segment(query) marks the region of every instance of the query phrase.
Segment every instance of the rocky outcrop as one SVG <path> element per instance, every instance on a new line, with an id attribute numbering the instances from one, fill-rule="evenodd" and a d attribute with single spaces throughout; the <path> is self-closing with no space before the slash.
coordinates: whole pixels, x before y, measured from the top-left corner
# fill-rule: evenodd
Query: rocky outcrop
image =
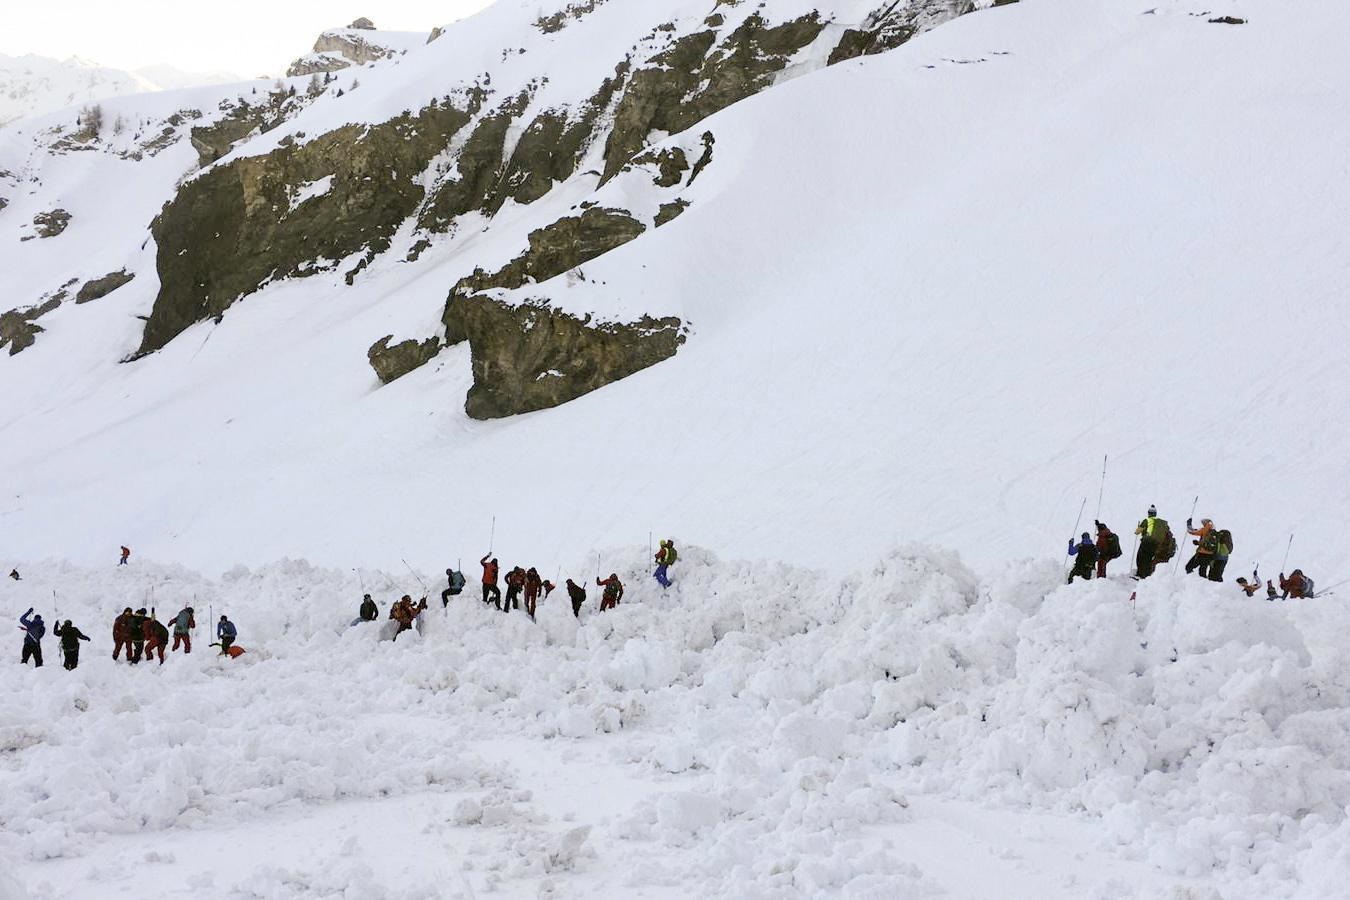
<path id="1" fill-rule="evenodd" d="M 279 101 L 275 99 L 267 105 L 242 103 L 234 107 L 225 116 L 206 126 L 195 126 L 191 129 L 190 140 L 193 148 L 197 151 L 200 165 L 207 166 L 229 153 L 237 143 L 256 131 L 260 131 L 276 114 Z M 279 92 L 274 97 L 281 97 Z"/>
<path id="2" fill-rule="evenodd" d="M 948 20 L 976 10 L 975 0 L 920 0 L 908 3 L 887 0 L 866 17 L 858 27 L 846 29 L 827 60 L 830 65 L 860 56 L 876 54 L 899 47 L 916 35 Z M 1004 5 L 1018 0 L 993 0 L 993 5 Z"/>
<path id="3" fill-rule="evenodd" d="M 57 209 L 35 215 L 32 221 L 38 238 L 49 238 L 57 236 L 64 232 L 72 219 L 72 215 L 64 209 Z"/>
<path id="4" fill-rule="evenodd" d="M 767 87 L 794 54 L 817 39 L 825 24 L 816 12 L 773 27 L 757 13 L 749 17 L 723 39 L 712 29 L 678 38 L 668 50 L 652 58 L 650 64 L 634 72 L 615 111 L 613 127 L 606 142 L 603 180 L 608 181 L 643 148 L 653 130 L 672 134 L 686 130 L 708 116 Z"/>
<path id="5" fill-rule="evenodd" d="M 368 17 L 359 17 L 348 26 L 349 29 L 358 30 L 376 30 L 375 24 Z"/>
<path id="6" fill-rule="evenodd" d="M 410 339 L 391 346 L 387 343 L 392 339 L 393 335 L 386 335 L 368 349 L 368 360 L 382 384 L 387 384 L 405 375 L 434 358 L 442 348 L 438 338 L 429 338 L 421 342 Z"/>
<path id="7" fill-rule="evenodd" d="M 601 324 L 534 304 L 511 306 L 478 294 L 455 305 L 456 326 L 470 341 L 474 382 L 466 398 L 465 410 L 471 418 L 490 419 L 555 407 L 673 356 L 686 338 L 678 318 L 644 319 L 628 324 Z"/>
<path id="8" fill-rule="evenodd" d="M 133 280 L 135 275 L 123 269 L 89 281 L 82 285 L 75 297 L 76 304 L 81 304 L 102 298 Z"/>
<path id="9" fill-rule="evenodd" d="M 475 294 L 496 289 L 512 290 L 530 283 L 540 283 L 578 266 L 634 239 L 645 230 L 643 225 L 624 210 L 593 207 L 576 216 L 564 217 L 546 228 L 533 231 L 528 236 L 528 250 L 491 275 L 479 269 L 459 281 L 450 292 L 443 317 L 447 343 L 458 343 L 469 336 L 458 327 L 459 319 L 453 310 L 459 302 Z"/>
<path id="10" fill-rule="evenodd" d="M 354 32 L 359 31 L 374 31 L 369 19 L 359 19 L 347 29 L 339 29 L 323 32 L 317 40 L 311 54 L 296 60 L 289 66 L 286 73 L 288 77 L 335 71 L 355 65 L 362 65 L 397 55 L 398 51 L 380 44 L 377 40 Z"/>
<path id="11" fill-rule="evenodd" d="M 689 207 L 689 202 L 685 200 L 676 198 L 676 200 L 662 204 L 654 218 L 654 226 L 658 228 L 682 214 Z"/>
<path id="12" fill-rule="evenodd" d="M 62 290 L 62 297 L 52 297 L 37 305 L 27 308 L 10 310 L 0 314 L 0 350 L 8 346 L 8 353 L 11 357 L 33 345 L 36 339 L 36 335 L 45 330 L 36 324 L 37 320 L 60 306 L 64 295 Z"/>
<path id="13" fill-rule="evenodd" d="M 271 280 L 329 270 L 337 261 L 363 251 L 365 261 L 388 248 L 390 237 L 424 200 L 424 188 L 412 178 L 471 119 L 471 111 L 439 103 L 415 115 L 406 114 L 378 126 L 348 125 L 305 144 L 291 143 L 263 156 L 242 158 L 215 167 L 184 184 L 151 225 L 156 242 L 160 287 L 137 356 L 156 350 L 196 321 L 221 315 L 232 303 Z M 291 209 L 295 187 L 332 178 L 328 191 Z"/>
<path id="14" fill-rule="evenodd" d="M 581 0 L 581 2 L 575 2 L 571 3 L 563 9 L 549 15 L 540 17 L 535 23 L 535 27 L 544 33 L 554 33 L 566 27 L 569 22 L 577 20 L 592 12 L 607 0 Z"/>

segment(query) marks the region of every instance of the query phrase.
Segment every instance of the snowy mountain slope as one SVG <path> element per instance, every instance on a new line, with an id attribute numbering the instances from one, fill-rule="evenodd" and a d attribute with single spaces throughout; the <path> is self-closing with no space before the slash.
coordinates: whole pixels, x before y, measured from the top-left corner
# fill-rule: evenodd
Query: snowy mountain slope
<path id="1" fill-rule="evenodd" d="M 110 97 L 171 89 L 178 89 L 240 80 L 226 73 L 189 73 L 167 66 L 155 66 L 129 71 L 102 66 L 74 57 L 58 60 L 31 54 L 16 57 L 0 54 L 0 126 L 17 119 L 50 113 L 63 108 L 87 104 Z"/>
<path id="2" fill-rule="evenodd" d="M 638 547 L 601 554 L 631 586 L 619 610 L 598 616 L 591 598 L 578 622 L 557 593 L 540 607 L 539 625 L 483 607 L 471 594 L 423 615 L 422 632 L 387 641 L 388 623 L 346 628 L 363 589 L 385 601 L 420 586 L 414 574 L 320 569 L 295 560 L 210 579 L 176 566 L 83 569 L 64 564 L 26 565 L 24 582 L 0 584 L 4 612 L 51 604 L 93 636 L 76 673 L 4 666 L 0 679 L 10 701 L 0 712 L 0 853 L 32 896 L 103 897 L 152 877 L 165 896 L 479 896 L 792 897 L 796 896 L 1111 897 L 1336 897 L 1344 877 L 1350 766 L 1341 739 L 1349 706 L 1344 605 L 1333 598 L 1270 605 L 1224 586 L 1168 575 L 1137 585 L 1125 578 L 1064 587 L 1054 562 L 1010 564 L 982 581 L 945 552 L 907 548 L 839 579 L 777 563 L 724 562 L 688 546 L 668 596 L 649 583 Z M 194 653 L 136 669 L 110 661 L 105 624 L 127 603 L 158 603 L 162 615 L 194 603 L 199 623 Z M 245 656 L 225 662 L 204 652 L 208 620 L 224 611 L 238 625 Z M 588 578 L 595 560 L 572 560 L 561 574 Z"/>
<path id="3" fill-rule="evenodd" d="M 692 334 L 674 359 L 552 411 L 489 423 L 466 419 L 459 408 L 473 378 L 467 346 L 446 348 L 431 364 L 377 391 L 363 358 L 372 339 L 434 334 L 447 288 L 473 264 L 495 265 L 523 249 L 523 234 L 583 199 L 637 207 L 640 168 L 605 184 L 567 182 L 530 207 L 506 205 L 484 233 L 467 223 L 411 265 L 391 260 L 408 230 L 349 287 L 332 274 L 277 283 L 131 366 L 111 363 L 133 349 L 154 276 L 96 304 L 58 309 L 35 351 L 8 359 L 0 374 L 12 396 L 50 398 L 44 407 L 6 410 L 4 461 L 15 488 L 3 514 L 11 554 L 93 557 L 126 538 L 147 554 L 209 565 L 287 555 L 427 564 L 482 551 L 495 513 L 499 546 L 565 557 L 654 528 L 748 555 L 786 556 L 819 566 L 861 563 L 893 540 L 918 537 L 956 545 L 977 564 L 1058 550 L 1111 454 L 1102 517 L 1126 533 L 1150 501 L 1179 527 L 1193 500 L 1238 537 L 1232 575 L 1256 560 L 1273 576 L 1292 530 L 1299 534 L 1289 563 L 1336 581 L 1344 561 L 1324 537 L 1342 530 L 1335 386 L 1343 379 L 1339 297 L 1345 292 L 1337 152 L 1346 142 L 1342 99 L 1324 78 L 1334 50 L 1323 36 L 1345 13 L 1330 5 L 1305 18 L 1256 5 L 1246 25 L 1211 24 L 1192 7 L 1042 3 L 995 9 L 953 22 L 892 52 L 781 85 L 670 140 L 696 150 L 703 130 L 715 132 L 714 163 L 678 195 L 692 204 L 681 217 L 567 276 L 506 294 L 617 320 L 640 313 L 679 316 Z M 381 80 L 342 97 L 357 119 L 385 103 Z M 245 147 L 254 153 L 319 119 L 314 106 Z M 464 32 L 478 45 L 496 7 Z M 604 6 L 558 34 L 584 27 L 613 7 Z M 411 52 L 398 67 L 420 74 Z"/>

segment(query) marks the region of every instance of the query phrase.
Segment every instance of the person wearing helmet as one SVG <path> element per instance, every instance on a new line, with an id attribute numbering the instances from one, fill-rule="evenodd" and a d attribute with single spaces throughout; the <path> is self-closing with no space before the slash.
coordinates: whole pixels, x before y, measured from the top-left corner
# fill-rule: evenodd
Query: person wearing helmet
<path id="1" fill-rule="evenodd" d="M 665 589 L 671 585 L 668 575 L 668 568 L 679 558 L 672 539 L 665 539 L 660 542 L 660 547 L 655 556 L 657 567 L 654 574 L 655 580 Z"/>
<path id="2" fill-rule="evenodd" d="M 596 578 L 597 585 L 605 588 L 601 601 L 600 611 L 612 610 L 620 603 L 625 588 L 616 573 L 611 573 L 609 577 L 603 580 Z"/>
<path id="3" fill-rule="evenodd" d="M 1197 549 L 1184 568 L 1187 575 L 1196 570 L 1202 578 L 1208 578 L 1210 566 L 1215 557 L 1216 543 L 1217 536 L 1213 521 L 1208 518 L 1203 518 L 1198 529 L 1192 527 L 1192 522 L 1189 518 L 1186 523 L 1188 534 L 1196 538 L 1193 542 Z"/>
<path id="4" fill-rule="evenodd" d="M 67 670 L 74 670 L 78 665 L 80 641 L 87 641 L 91 640 L 73 625 L 71 620 L 68 619 L 54 627 L 54 634 L 60 638 L 63 655 L 63 667 Z"/>
<path id="5" fill-rule="evenodd" d="M 363 595 L 363 599 L 359 609 L 359 621 L 374 621 L 378 618 L 379 612 L 377 605 L 369 593 Z"/>
<path id="6" fill-rule="evenodd" d="M 1075 563 L 1068 577 L 1067 583 L 1071 583 L 1075 577 L 1080 577 L 1086 580 L 1091 580 L 1093 573 L 1093 568 L 1097 560 L 1098 552 L 1094 542 L 1088 532 L 1083 532 L 1079 543 L 1075 545 L 1070 539 L 1068 550 L 1069 555 L 1075 557 Z"/>
<path id="7" fill-rule="evenodd" d="M 1140 579 L 1148 577 L 1153 573 L 1156 564 L 1155 556 L 1162 538 L 1162 531 L 1155 506 L 1150 505 L 1146 518 L 1141 521 L 1135 530 L 1135 534 L 1139 536 L 1139 545 L 1136 561 L 1136 576 Z"/>

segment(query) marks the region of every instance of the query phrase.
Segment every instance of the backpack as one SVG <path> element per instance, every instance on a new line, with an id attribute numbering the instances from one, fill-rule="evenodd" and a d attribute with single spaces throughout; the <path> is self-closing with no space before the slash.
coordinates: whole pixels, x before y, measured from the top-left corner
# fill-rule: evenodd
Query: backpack
<path id="1" fill-rule="evenodd" d="M 1155 553 L 1155 560 L 1159 562 L 1167 562 L 1173 559 L 1177 551 L 1177 543 L 1166 520 L 1156 518 L 1155 525 L 1155 534 L 1161 535 L 1156 538 L 1157 546 Z"/>
<path id="2" fill-rule="evenodd" d="M 679 556 L 673 544 L 669 544 L 666 548 L 666 557 L 665 564 L 669 566 L 674 564 Z"/>
<path id="3" fill-rule="evenodd" d="M 454 571 L 449 577 L 449 587 L 452 594 L 457 594 L 462 591 L 466 583 L 466 579 L 462 572 L 458 571 Z"/>
<path id="4" fill-rule="evenodd" d="M 1303 578 L 1304 582 L 1304 599 L 1312 599 L 1315 597 L 1314 590 L 1314 580 L 1304 574 Z"/>
<path id="5" fill-rule="evenodd" d="M 1231 554 L 1234 549 L 1233 541 L 1230 530 L 1225 529 L 1217 532 L 1217 540 L 1219 544 L 1227 550 L 1227 554 Z"/>
<path id="6" fill-rule="evenodd" d="M 1109 561 L 1120 557 L 1122 553 L 1119 536 L 1113 532 L 1108 534 L 1107 543 L 1105 550 L 1105 560 Z"/>

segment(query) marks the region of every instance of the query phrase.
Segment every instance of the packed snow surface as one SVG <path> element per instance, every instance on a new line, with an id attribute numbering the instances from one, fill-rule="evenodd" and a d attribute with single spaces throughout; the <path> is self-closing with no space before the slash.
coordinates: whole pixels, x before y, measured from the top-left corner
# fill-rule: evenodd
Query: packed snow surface
<path id="1" fill-rule="evenodd" d="M 602 573 L 616 568 L 630 588 L 617 611 L 597 613 L 592 559 L 560 570 L 593 586 L 577 621 L 562 590 L 541 604 L 537 623 L 484 606 L 473 583 L 443 611 L 435 593 L 419 630 L 389 641 L 392 622 L 350 625 L 363 589 L 382 601 L 423 590 L 414 574 L 321 569 L 299 561 L 230 570 L 219 579 L 149 562 L 97 570 L 37 563 L 0 587 L 6 617 L 34 604 L 50 619 L 71 618 L 93 637 L 76 672 L 62 672 L 50 637 L 45 668 L 0 667 L 0 851 L 33 897 L 110 896 L 151 879 L 166 896 L 298 897 L 596 896 L 763 897 L 828 896 L 1210 897 L 1336 896 L 1350 872 L 1350 760 L 1343 737 L 1350 722 L 1350 614 L 1336 598 L 1271 603 L 1194 577 L 1116 578 L 1064 586 L 1056 563 L 1015 563 L 982 581 L 950 554 L 910 546 L 842 578 L 775 563 L 730 562 L 688 547 L 664 593 L 639 563 L 646 548 L 602 553 Z M 110 659 L 109 622 L 125 606 L 155 603 L 164 619 L 191 603 L 201 624 L 193 653 L 135 667 Z M 243 657 L 223 660 L 206 647 L 211 619 L 225 612 L 239 628 Z"/>

